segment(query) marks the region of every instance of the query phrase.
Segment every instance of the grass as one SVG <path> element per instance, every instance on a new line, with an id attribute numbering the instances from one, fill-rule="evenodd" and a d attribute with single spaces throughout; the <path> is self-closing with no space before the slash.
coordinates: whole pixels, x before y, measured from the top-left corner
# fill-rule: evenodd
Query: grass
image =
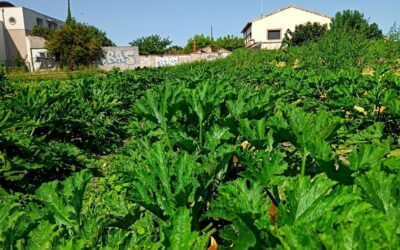
<path id="1" fill-rule="evenodd" d="M 77 79 L 92 76 L 100 76 L 105 74 L 105 71 L 95 68 L 91 69 L 84 69 L 76 71 L 58 70 L 60 69 L 54 70 L 45 70 L 37 72 L 18 71 L 14 71 L 7 73 L 6 78 L 14 82 L 34 81 L 55 80 L 62 80 Z"/>

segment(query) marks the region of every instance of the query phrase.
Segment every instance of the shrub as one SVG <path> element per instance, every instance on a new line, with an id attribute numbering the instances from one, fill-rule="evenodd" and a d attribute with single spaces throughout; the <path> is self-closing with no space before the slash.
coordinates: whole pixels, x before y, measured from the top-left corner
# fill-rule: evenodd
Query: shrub
<path id="1" fill-rule="evenodd" d="M 45 26 L 35 25 L 32 30 L 32 35 L 35 36 L 41 37 L 47 40 L 47 39 L 51 38 L 50 37 L 54 32 L 54 31 Z"/>
<path id="2" fill-rule="evenodd" d="M 165 52 L 165 54 L 171 55 L 175 55 L 184 54 L 187 52 L 182 47 L 178 46 L 174 45 L 176 46 L 172 46 L 168 48 Z"/>
<path id="3" fill-rule="evenodd" d="M 107 38 L 105 32 L 102 31 L 93 26 L 77 22 L 78 21 L 73 20 L 54 32 L 47 42 L 46 47 L 50 54 L 54 55 L 58 64 L 62 67 L 67 67 L 71 70 L 75 70 L 80 66 L 90 66 L 95 64 L 103 55 L 102 46 L 112 46 L 113 44 L 111 40 Z"/>
<path id="4" fill-rule="evenodd" d="M 167 38 L 162 38 L 161 36 L 157 35 L 149 35 L 151 36 L 143 37 L 139 38 L 130 42 L 131 47 L 132 46 L 138 46 L 139 48 L 139 53 L 142 55 L 158 55 L 163 54 L 167 51 L 167 47 L 173 42 Z"/>
<path id="5" fill-rule="evenodd" d="M 7 71 L 7 69 L 4 65 L 0 65 L 0 82 L 6 79 Z M 0 90 L 2 89 L 0 85 Z M 0 92 L 1 94 L 1 90 Z"/>
<path id="6" fill-rule="evenodd" d="M 390 28 L 387 36 L 390 39 L 396 41 L 400 41 L 400 26 L 395 22 Z"/>
<path id="7" fill-rule="evenodd" d="M 303 46 L 290 48 L 288 50 L 288 54 L 292 61 L 299 60 L 308 67 L 312 67 L 316 68 L 321 67 L 325 67 L 334 70 L 345 68 L 362 66 L 363 62 L 363 58 L 367 51 L 368 41 L 361 35 L 353 31 L 348 31 L 338 30 L 335 32 L 329 32 L 318 41 Z"/>
<path id="8" fill-rule="evenodd" d="M 230 51 L 236 50 L 237 49 L 244 48 L 244 39 L 239 37 L 236 37 L 232 35 L 228 35 L 223 37 L 218 38 L 215 42 L 215 47 L 219 49 L 221 48 L 226 49 Z"/>
<path id="9" fill-rule="evenodd" d="M 285 36 L 283 42 L 283 46 L 299 46 L 310 42 L 315 41 L 322 37 L 327 31 L 328 30 L 328 26 L 326 24 L 322 25 L 319 23 L 315 23 L 307 22 L 309 23 L 298 25 L 296 26 L 294 31 L 292 31 L 288 29 L 285 34 Z"/>
<path id="10" fill-rule="evenodd" d="M 194 41 L 196 41 L 196 47 L 197 49 L 201 49 L 206 47 L 209 46 L 213 47 L 214 46 L 214 42 L 212 37 L 210 36 L 206 36 L 202 34 L 198 35 L 196 35 L 188 40 L 187 43 L 187 45 L 185 47 L 185 51 L 188 52 L 192 52 L 193 44 Z"/>
<path id="11" fill-rule="evenodd" d="M 378 38 L 382 38 L 383 34 L 381 29 L 379 29 L 378 25 L 375 23 L 370 24 L 368 19 L 365 18 L 363 13 L 356 10 L 354 11 L 349 10 L 345 10 L 345 11 L 337 13 L 333 19 L 331 25 L 331 30 L 333 31 L 342 30 L 346 32 L 354 32 L 359 34 L 369 39 Z"/>
<path id="12" fill-rule="evenodd" d="M 188 40 L 187 44 L 185 47 L 185 51 L 187 52 L 191 52 L 193 47 L 193 42 L 196 41 L 196 45 L 197 49 L 202 49 L 206 47 L 211 47 L 213 51 L 216 51 L 222 48 L 225 49 L 232 51 L 237 49 L 244 48 L 244 39 L 239 37 L 236 37 L 232 35 L 228 35 L 223 37 L 219 37 L 218 39 L 214 40 L 211 36 L 207 36 L 202 34 L 198 35 L 196 35 Z"/>

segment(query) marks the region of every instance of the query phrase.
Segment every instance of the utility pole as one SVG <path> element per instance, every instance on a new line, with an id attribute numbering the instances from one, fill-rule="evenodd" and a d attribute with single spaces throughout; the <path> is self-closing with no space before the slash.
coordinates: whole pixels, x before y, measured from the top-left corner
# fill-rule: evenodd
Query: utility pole
<path id="1" fill-rule="evenodd" d="M 213 40 L 213 26 L 211 26 L 211 37 Z"/>

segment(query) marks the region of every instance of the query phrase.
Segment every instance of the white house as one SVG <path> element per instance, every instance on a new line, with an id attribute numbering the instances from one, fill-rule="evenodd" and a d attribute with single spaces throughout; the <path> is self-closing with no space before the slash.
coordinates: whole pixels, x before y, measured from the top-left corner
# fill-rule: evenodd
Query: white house
<path id="1" fill-rule="evenodd" d="M 17 7 L 8 2 L 0 1 L 0 64 L 6 64 L 4 65 L 12 66 L 14 56 L 18 53 L 25 59 L 26 63 L 30 70 L 34 70 L 35 62 L 37 66 L 43 58 L 37 58 L 46 56 L 43 49 L 45 45 L 45 40 L 38 37 L 32 37 L 32 30 L 35 25 L 46 26 L 51 29 L 56 29 L 65 23 L 59 20 L 24 7 Z"/>
<path id="2" fill-rule="evenodd" d="M 316 12 L 299 7 L 293 6 L 289 6 L 260 17 L 247 23 L 242 32 L 244 36 L 246 45 L 247 48 L 262 49 L 276 49 L 281 47 L 285 32 L 289 29 L 293 31 L 296 25 L 304 24 L 308 22 L 314 23 L 315 22 L 322 24 L 330 24 L 332 18 L 326 15 Z"/>

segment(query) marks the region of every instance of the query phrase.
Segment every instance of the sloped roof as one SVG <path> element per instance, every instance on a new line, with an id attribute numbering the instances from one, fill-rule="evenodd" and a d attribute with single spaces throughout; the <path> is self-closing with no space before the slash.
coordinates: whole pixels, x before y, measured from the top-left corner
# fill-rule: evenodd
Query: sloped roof
<path id="1" fill-rule="evenodd" d="M 243 28 L 242 32 L 244 32 L 247 28 L 249 26 L 254 22 L 265 18 L 276 14 L 291 8 L 294 8 L 300 10 L 317 15 L 331 19 L 333 18 L 329 16 L 321 13 L 304 8 L 293 5 L 288 5 L 290 6 L 287 6 L 278 10 L 271 12 L 265 15 L 259 17 L 248 22 L 244 28 Z"/>
<path id="2" fill-rule="evenodd" d="M 6 1 L 0 1 L 0 8 L 12 7 L 16 7 L 11 3 Z"/>

